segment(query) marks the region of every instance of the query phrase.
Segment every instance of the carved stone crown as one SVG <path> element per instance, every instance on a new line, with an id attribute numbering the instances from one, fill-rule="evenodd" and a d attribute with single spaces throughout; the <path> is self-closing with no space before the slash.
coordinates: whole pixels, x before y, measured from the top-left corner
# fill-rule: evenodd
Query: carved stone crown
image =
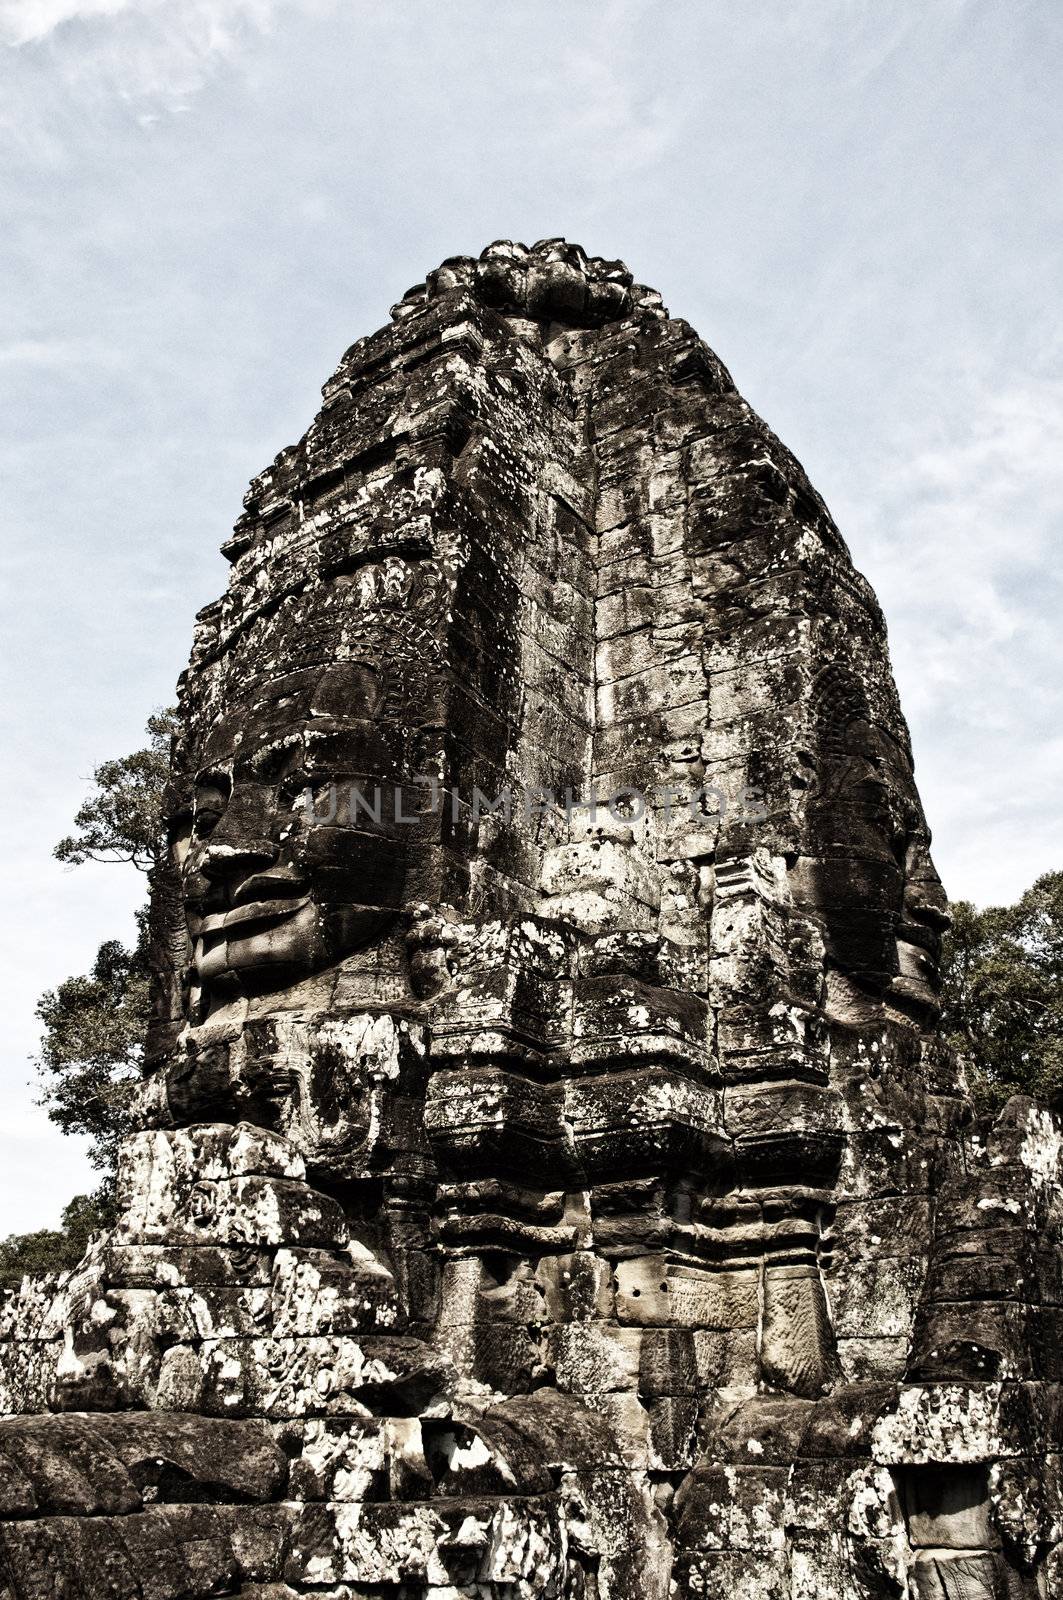
<path id="1" fill-rule="evenodd" d="M 390 311 L 395 321 L 405 319 L 442 294 L 459 287 L 469 287 L 481 302 L 506 314 L 541 320 L 559 320 L 577 327 L 592 327 L 641 315 L 664 319 L 669 315 L 658 291 L 633 281 L 633 275 L 624 262 L 588 256 L 582 247 L 558 237 L 538 241 L 530 247 L 520 242 L 497 240 L 487 246 L 478 256 L 450 256 L 421 283 L 412 287 Z"/>

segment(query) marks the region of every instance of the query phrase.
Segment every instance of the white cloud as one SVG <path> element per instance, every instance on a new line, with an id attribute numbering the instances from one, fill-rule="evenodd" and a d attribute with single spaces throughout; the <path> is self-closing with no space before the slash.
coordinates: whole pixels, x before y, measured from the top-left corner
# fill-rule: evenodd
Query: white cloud
<path id="1" fill-rule="evenodd" d="M 112 14 L 127 8 L 133 0 L 0 0 L 0 34 L 8 44 L 22 45 L 44 38 L 66 22 L 75 19 L 84 20 Z"/>
<path id="2" fill-rule="evenodd" d="M 602 173 L 638 172 L 654 166 L 675 142 L 685 117 L 689 93 L 677 83 L 647 85 L 644 69 L 646 32 L 654 27 L 654 8 L 650 0 L 611 0 L 595 9 L 596 24 L 589 40 L 584 29 L 574 29 L 555 54 L 548 56 L 535 84 L 550 108 L 543 125 L 548 146 L 579 151 L 582 160 L 601 164 Z"/>
<path id="3" fill-rule="evenodd" d="M 293 4 L 297 0 L 0 0 L 0 41 L 22 50 L 54 50 L 53 63 L 70 85 L 107 92 L 132 102 L 156 102 L 164 111 L 179 112 L 220 65 L 237 60 L 248 38 L 268 31 L 278 5 Z M 158 112 L 142 108 L 138 118 L 145 127 L 157 119 Z"/>
<path id="4" fill-rule="evenodd" d="M 0 0 L 0 35 L 8 44 L 23 45 L 44 39 L 69 22 L 90 22 L 113 17 L 122 12 L 134 12 L 145 16 L 166 14 L 171 25 L 201 37 L 207 49 L 226 49 L 230 44 L 232 26 L 250 20 L 262 26 L 267 23 L 272 9 L 271 0 Z"/>
<path id="5" fill-rule="evenodd" d="M 119 353 L 90 338 L 25 338 L 0 345 L 0 366 L 46 369 L 62 369 L 89 364 L 96 366 L 122 364 Z"/>
<path id="6" fill-rule="evenodd" d="M 941 436 L 929 440 L 906 437 L 857 484 L 855 496 L 835 509 L 877 591 L 889 623 L 891 652 L 905 710 L 912 725 L 920 788 L 936 841 L 935 853 L 949 892 L 984 903 L 1011 899 L 1058 856 L 1059 796 L 1063 786 L 1063 688 L 1059 681 L 1058 615 L 1063 586 L 1054 558 L 1063 525 L 1063 382 L 1031 376 L 992 387 L 979 381 L 966 390 L 958 378 L 941 404 Z"/>
<path id="7" fill-rule="evenodd" d="M 921 615 L 926 676 L 931 689 L 938 676 L 947 682 L 969 679 L 972 656 L 998 655 L 1001 646 L 1022 632 L 1029 646 L 1049 621 L 1042 613 L 1043 575 L 1032 588 L 1032 573 L 1047 567 L 1063 521 L 1063 381 L 1029 379 L 995 391 L 973 392 L 966 410 L 971 419 L 964 434 L 916 446 L 893 462 L 880 464 L 880 482 L 870 486 L 867 504 L 876 508 L 871 540 L 877 580 L 887 595 L 887 614 Z M 954 419 L 962 415 L 954 400 L 950 408 Z"/>

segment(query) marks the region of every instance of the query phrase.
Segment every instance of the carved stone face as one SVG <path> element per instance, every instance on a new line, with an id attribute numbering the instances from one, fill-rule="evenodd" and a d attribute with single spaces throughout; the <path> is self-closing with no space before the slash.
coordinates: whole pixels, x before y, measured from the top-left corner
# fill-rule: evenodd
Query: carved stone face
<path id="1" fill-rule="evenodd" d="M 379 934 L 401 902 L 406 844 L 389 805 L 401 768 L 400 732 L 378 722 L 379 688 L 372 670 L 351 663 L 323 669 L 310 688 L 311 716 L 294 720 L 279 739 L 266 727 L 255 727 L 254 709 L 225 721 L 245 723 L 236 737 L 217 729 L 210 742 L 211 760 L 195 773 L 190 809 L 174 828 L 196 981 L 210 995 L 266 989 L 293 982 L 336 961 Z M 312 707 L 330 703 L 342 688 L 350 709 L 347 715 L 314 714 Z M 378 815 L 350 802 L 355 787 L 371 802 L 378 789 L 383 798 Z"/>
<path id="2" fill-rule="evenodd" d="M 945 895 L 929 854 L 928 836 L 908 762 L 897 743 L 863 716 L 855 716 L 840 729 L 833 758 L 822 777 L 819 795 L 810 810 L 813 840 L 820 855 L 817 897 L 823 909 L 833 955 L 843 968 L 877 988 L 891 985 L 897 994 L 921 1006 L 935 1007 L 941 932 L 948 924 Z"/>
<path id="3" fill-rule="evenodd" d="M 317 584 L 295 604 L 250 629 L 195 682 L 183 759 L 188 779 L 169 820 L 187 920 L 194 1021 L 226 997 L 287 987 L 380 938 L 402 904 L 407 862 L 419 830 L 402 819 L 415 811 L 408 779 L 419 769 L 427 729 L 438 722 L 438 648 L 447 613 L 448 576 L 445 561 L 384 556 Z M 395 816 L 398 786 L 404 786 L 406 812 Z"/>

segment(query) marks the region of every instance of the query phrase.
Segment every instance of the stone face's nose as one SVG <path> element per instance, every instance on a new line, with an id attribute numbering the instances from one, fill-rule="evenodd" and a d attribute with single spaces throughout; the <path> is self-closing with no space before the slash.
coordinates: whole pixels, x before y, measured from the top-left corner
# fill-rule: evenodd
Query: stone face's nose
<path id="1" fill-rule="evenodd" d="M 199 870 L 208 878 L 215 882 L 241 877 L 249 871 L 258 871 L 276 861 L 277 847 L 266 839 L 254 839 L 231 845 L 223 841 L 215 842 L 213 838 L 204 850 L 199 863 Z"/>
<path id="2" fill-rule="evenodd" d="M 213 825 L 195 865 L 197 870 L 213 882 L 233 882 L 274 863 L 279 853 L 278 847 L 270 838 L 270 792 L 252 784 L 235 786 L 227 805 Z"/>

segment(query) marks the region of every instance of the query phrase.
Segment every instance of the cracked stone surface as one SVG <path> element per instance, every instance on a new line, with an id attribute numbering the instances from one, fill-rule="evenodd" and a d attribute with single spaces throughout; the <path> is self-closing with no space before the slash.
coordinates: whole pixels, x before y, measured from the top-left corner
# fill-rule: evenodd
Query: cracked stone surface
<path id="1" fill-rule="evenodd" d="M 938 948 L 948 909 L 934 868 L 878 604 L 803 469 L 743 400 L 716 355 L 620 264 L 552 239 L 447 260 L 343 356 L 309 432 L 252 482 L 231 540 L 228 591 L 199 615 L 166 809 L 173 856 L 153 889 L 154 1012 L 137 1124 L 121 1155 L 119 1222 L 73 1273 L 7 1294 L 0 1316 L 0 1600 L 322 1596 L 337 1600 L 814 1600 L 1028 1600 L 1063 1593 L 1061 1135 L 1058 1120 L 1020 1098 L 983 1126 L 937 1030 Z"/>

